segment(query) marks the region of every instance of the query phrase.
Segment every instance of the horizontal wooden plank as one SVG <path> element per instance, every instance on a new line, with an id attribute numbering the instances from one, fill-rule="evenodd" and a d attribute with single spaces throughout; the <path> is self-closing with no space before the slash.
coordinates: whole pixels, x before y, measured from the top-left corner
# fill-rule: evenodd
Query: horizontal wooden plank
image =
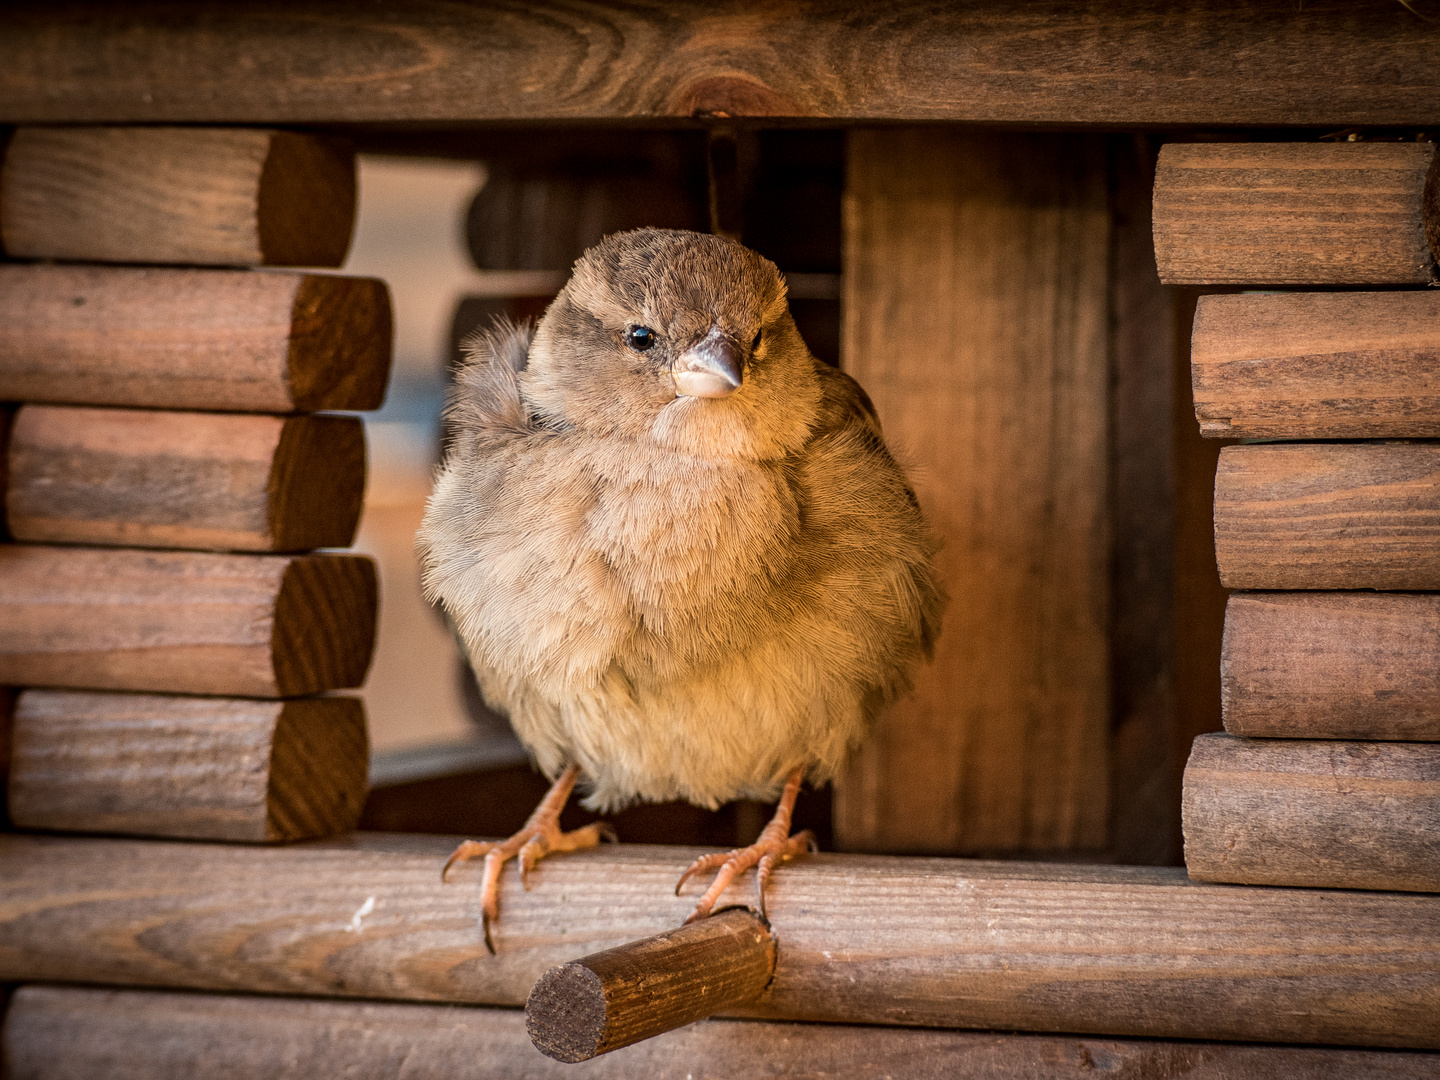
<path id="1" fill-rule="evenodd" d="M 1352 592 L 1232 593 L 1227 604 L 1221 670 L 1224 725 L 1232 735 L 1258 737 L 1440 741 L 1440 672 L 1434 659 L 1440 655 L 1440 594 Z"/>
<path id="2" fill-rule="evenodd" d="M 356 698 L 332 697 L 282 701 L 38 690 L 22 692 L 15 713 L 9 803 L 13 820 L 20 828 L 250 842 L 287 841 L 331 836 L 354 829 L 364 801 L 368 748 L 363 704 Z"/>
<path id="3" fill-rule="evenodd" d="M 287 697 L 361 685 L 373 647 L 377 597 L 374 565 L 368 558 L 344 555 L 244 555 L 77 548 L 0 544 L 0 683 L 85 689 L 135 690 L 262 697 Z"/>
<path id="4" fill-rule="evenodd" d="M 1206 881 L 1333 888 L 1440 891 L 1440 746 L 1426 743 L 1285 739 L 1245 739 L 1217 732 L 1196 738 L 1185 772 L 1182 808 L 1186 864 L 1191 877 Z"/>
<path id="5" fill-rule="evenodd" d="M 480 1080 L 560 1080 L 578 1075 L 575 1067 L 541 1057 L 530 1044 L 519 1010 L 45 986 L 23 986 L 12 997 L 3 1033 L 15 1080 L 178 1080 L 202 1075 L 213 1080 L 308 1080 L 316 1076 L 343 1076 L 353 1080 L 451 1080 L 458 1076 Z M 693 1077 L 768 1080 L 783 1075 L 811 1077 L 882 1076 L 908 1080 L 984 1077 L 988 1080 L 1091 1080 L 1099 1072 L 1132 1080 L 1221 1080 L 1236 1077 L 1265 1077 L 1269 1080 L 1418 1080 L 1440 1077 L 1440 1053 L 1106 1039 L 872 1027 L 710 1020 L 689 1026 L 596 1060 L 580 1073 L 589 1080 L 686 1080 Z"/>
<path id="6" fill-rule="evenodd" d="M 118 4 L 72 2 L 7 9 L 0 42 L 0 119 L 16 122 L 193 122 L 304 123 L 346 121 L 644 118 L 704 115 L 1104 124 L 1429 125 L 1440 110 L 1440 81 L 1433 65 L 1440 29 L 1397 4 L 1372 0 L 1334 5 L 1198 0 L 1176 5 L 1147 0 L 1076 4 L 1047 0 L 1010 8 L 972 2 L 941 6 L 910 0 L 873 8 L 822 2 L 757 8 L 740 0 L 690 0 L 651 8 L 608 4 L 577 8 L 551 0 L 515 8 L 412 0 L 378 9 L 337 7 L 319 0 L 274 0 L 237 7 L 215 0 Z"/>
<path id="7" fill-rule="evenodd" d="M 1159 277 L 1168 284 L 1428 284 L 1436 279 L 1436 261 L 1440 248 L 1440 162 L 1433 143 L 1204 143 L 1164 145 L 1159 153 L 1154 192 L 1154 240 Z"/>
<path id="8" fill-rule="evenodd" d="M 359 418 L 331 416 L 273 416 L 27 405 L 17 413 L 8 454 L 7 521 L 12 537 L 21 541 L 249 551 L 289 551 L 348 546 L 354 539 L 365 486 L 365 435 Z"/>
<path id="9" fill-rule="evenodd" d="M 0 165 L 0 242 L 10 258 L 195 265 L 260 265 L 337 267 L 344 261 L 354 224 L 356 197 L 354 153 L 347 142 L 337 138 L 258 129 L 153 127 L 21 127 L 7 140 Z"/>
<path id="10" fill-rule="evenodd" d="M 1196 415 L 1203 435 L 1216 438 L 1334 439 L 1440 437 L 1440 291 L 1413 291 L 1243 294 L 1201 296 L 1197 305 L 1191 347 L 1191 371 Z"/>
<path id="11" fill-rule="evenodd" d="M 261 412 L 375 409 L 382 402 L 391 360 L 392 320 L 388 288 L 378 279 L 276 272 L 78 266 L 0 265 L 0 400 Z"/>
<path id="12" fill-rule="evenodd" d="M 746 1014 L 776 1019 L 1440 1049 L 1440 896 L 1222 886 L 1191 883 L 1181 870 L 821 854 L 796 860 L 774 874 L 767 891 L 768 912 L 780 945 L 769 999 Z M 351 838 L 276 848 L 0 835 L 0 981 L 74 981 L 254 992 L 519 1005 L 542 973 L 560 963 L 679 925 L 695 898 L 673 895 L 673 884 L 697 849 L 622 845 L 547 859 L 533 871 L 528 892 L 506 871 L 492 957 L 478 928 L 480 866 L 468 863 L 442 883 L 438 873 L 453 839 L 360 833 Z M 731 887 L 725 902 L 747 902 L 749 878 Z"/>
<path id="13" fill-rule="evenodd" d="M 1217 562 L 1222 583 L 1230 589 L 1364 589 L 1421 590 L 1440 589 L 1440 444 L 1391 442 L 1248 445 L 1226 447 L 1220 453 L 1215 482 L 1214 514 Z"/>

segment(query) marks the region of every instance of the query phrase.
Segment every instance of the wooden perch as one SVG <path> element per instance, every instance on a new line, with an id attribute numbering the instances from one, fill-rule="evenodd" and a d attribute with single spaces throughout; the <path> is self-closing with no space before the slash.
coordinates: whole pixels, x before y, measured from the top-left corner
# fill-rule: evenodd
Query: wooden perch
<path id="1" fill-rule="evenodd" d="M 358 698 L 334 697 L 278 701 L 37 690 L 22 692 L 15 714 L 9 803 L 13 822 L 22 828 L 255 842 L 286 841 L 330 836 L 353 829 L 363 804 L 369 758 L 364 709 Z"/>
<path id="2" fill-rule="evenodd" d="M 260 697 L 287 697 L 358 686 L 363 679 L 373 648 L 377 595 L 374 565 L 367 557 L 339 555 L 272 556 L 90 549 L 0 544 L 0 683 L 85 689 L 133 690 Z"/>
<path id="3" fill-rule="evenodd" d="M 387 286 L 378 279 L 276 272 L 73 266 L 11 266 L 0 266 L 0 400 L 258 412 L 374 409 L 382 402 L 391 360 L 391 310 Z"/>
<path id="4" fill-rule="evenodd" d="M 290 132 L 235 128 L 99 127 L 21 127 L 12 134 L 0 167 L 0 241 L 11 258 L 198 265 L 260 265 L 337 267 L 344 261 L 354 223 L 356 193 L 354 155 L 347 141 Z"/>
<path id="5" fill-rule="evenodd" d="M 1222 703 L 1226 730 L 1237 736 L 1329 739 L 1440 740 L 1440 595 L 1361 592 L 1235 593 L 1228 599 L 1221 665 Z"/>
<path id="6" fill-rule="evenodd" d="M 1167 284 L 1428 284 L 1436 279 L 1436 259 L 1440 249 L 1440 164 L 1434 143 L 1326 143 L 1214 143 L 1166 144 L 1159 153 L 1154 192 L 1154 242 L 1160 279 Z"/>
<path id="7" fill-rule="evenodd" d="M 1362 589 L 1423 590 L 1440 589 L 1440 445 L 1429 443 L 1340 443 L 1230 446 L 1221 451 L 1215 479 L 1214 516 L 1217 567 L 1223 585 L 1232 589 Z"/>
<path id="8" fill-rule="evenodd" d="M 1183 870 L 822 854 L 797 860 L 771 879 L 767 901 L 780 952 L 768 997 L 746 1014 L 774 1019 L 1440 1049 L 1440 896 L 1205 885 L 1188 881 Z M 498 956 L 488 955 L 479 927 L 480 865 L 460 866 L 443 885 L 438 875 L 453 839 L 376 833 L 278 848 L 12 835 L 0 836 L 0 981 L 57 981 L 518 1006 L 544 971 L 568 961 L 679 926 L 694 896 L 673 896 L 673 883 L 697 849 L 622 845 L 544 860 L 532 874 L 529 891 L 507 870 L 495 936 Z M 752 885 L 747 875 L 730 894 L 744 901 Z"/>
<path id="9" fill-rule="evenodd" d="M 1206 734 L 1196 738 L 1184 776 L 1183 817 L 1186 865 L 1197 880 L 1336 888 L 1440 891 L 1440 746 L 1424 743 L 1239 738 L 1226 734 Z"/>
<path id="10" fill-rule="evenodd" d="M 516 1080 L 574 1080 L 577 1069 L 539 1056 L 526 1036 L 524 1015 L 517 1010 L 26 985 L 14 993 L 5 1022 L 4 1041 L 13 1075 L 33 1080 L 176 1080 L 221 1075 L 227 1080 L 301 1080 L 338 1075 L 353 1080 Z M 589 1080 L 625 1080 L 723 1075 L 731 1080 L 769 1080 L 788 1074 L 816 1077 L 879 1076 L 906 1078 L 984 1077 L 988 1080 L 1092 1080 L 1100 1074 L 1139 1080 L 1264 1077 L 1268 1080 L 1440 1080 L 1440 1054 L 1380 1050 L 1145 1041 L 836 1025 L 715 1021 L 697 1023 L 596 1060 L 581 1072 Z"/>
<path id="11" fill-rule="evenodd" d="M 537 1049 L 558 1061 L 574 1063 L 587 1060 L 759 999 L 770 983 L 776 968 L 776 938 L 766 922 L 751 911 L 737 908 L 645 939 L 593 954 L 549 970 L 537 981 L 526 1000 L 526 1029 Z"/>
<path id="12" fill-rule="evenodd" d="M 1202 435 L 1220 438 L 1379 438 L 1440 436 L 1440 386 L 1433 377 L 1440 364 L 1440 293 L 1433 291 L 1282 293 L 1201 296 L 1197 303 L 1190 355 L 1195 407 Z"/>
<path id="13" fill-rule="evenodd" d="M 12 537 L 24 541 L 255 551 L 295 551 L 350 545 L 359 519 L 365 479 L 365 439 L 361 421 L 356 417 L 312 416 L 288 417 L 30 405 L 17 413 L 10 444 L 7 518 Z"/>

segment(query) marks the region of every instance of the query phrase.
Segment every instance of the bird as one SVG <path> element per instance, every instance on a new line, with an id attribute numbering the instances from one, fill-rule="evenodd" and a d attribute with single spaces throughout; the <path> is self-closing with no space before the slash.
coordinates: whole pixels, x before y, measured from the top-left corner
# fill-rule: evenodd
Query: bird
<path id="1" fill-rule="evenodd" d="M 415 541 L 426 597 L 442 607 L 461 641 L 487 705 L 504 714 L 552 787 L 521 830 L 504 841 L 464 841 L 443 867 L 483 857 L 481 908 L 485 942 L 492 953 L 502 867 L 517 856 L 522 884 L 540 858 L 616 839 L 604 821 L 562 833 L 558 816 L 580 781 L 586 807 L 605 814 L 637 801 L 685 800 L 710 810 L 735 798 L 780 802 L 755 844 L 698 858 L 679 880 L 717 870 L 686 922 L 705 917 L 734 878 L 754 867 L 756 905 L 763 914 L 765 884 L 775 866 L 816 847 L 810 831 L 789 835 L 794 804 L 802 783 L 834 779 L 887 704 L 909 689 L 916 666 L 933 651 L 945 600 L 933 563 L 938 544 L 904 471 L 886 445 L 875 408 L 856 380 L 811 356 L 789 311 L 785 279 L 774 263 L 729 237 L 680 230 L 640 229 L 608 236 L 582 254 L 537 325 L 499 322 L 470 339 L 447 411 L 452 438 Z M 896 327 L 895 348 L 905 350 L 903 327 Z"/>

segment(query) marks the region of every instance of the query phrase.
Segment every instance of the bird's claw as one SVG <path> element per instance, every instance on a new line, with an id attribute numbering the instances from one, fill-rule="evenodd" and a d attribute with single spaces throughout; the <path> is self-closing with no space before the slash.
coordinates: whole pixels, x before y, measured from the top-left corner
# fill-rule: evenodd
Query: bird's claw
<path id="1" fill-rule="evenodd" d="M 675 895 L 692 875 L 719 866 L 716 876 L 685 921 L 686 925 L 709 916 L 716 902 L 733 880 L 752 866 L 756 868 L 756 908 L 761 915 L 765 916 L 764 888 L 775 866 L 803 852 L 819 850 L 813 831 L 807 829 L 787 838 L 768 828 L 754 844 L 726 853 L 709 854 L 696 859 L 677 882 Z"/>

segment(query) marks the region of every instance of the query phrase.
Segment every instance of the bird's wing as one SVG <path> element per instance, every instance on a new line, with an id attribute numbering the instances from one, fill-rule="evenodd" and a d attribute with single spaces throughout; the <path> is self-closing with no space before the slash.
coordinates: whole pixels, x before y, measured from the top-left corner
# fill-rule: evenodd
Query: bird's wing
<path id="1" fill-rule="evenodd" d="M 493 429 L 506 433 L 528 433 L 536 428 L 521 398 L 516 375 L 525 368 L 535 328 L 529 321 L 515 323 L 501 316 L 489 326 L 474 331 L 460 345 L 466 359 L 455 375 L 455 383 L 446 417 L 458 431 Z"/>
<path id="2" fill-rule="evenodd" d="M 814 365 L 822 387 L 822 400 L 818 416 L 817 433 L 840 430 L 858 423 L 869 429 L 883 444 L 883 434 L 878 414 L 870 397 L 857 381 L 838 369 L 816 360 Z"/>

